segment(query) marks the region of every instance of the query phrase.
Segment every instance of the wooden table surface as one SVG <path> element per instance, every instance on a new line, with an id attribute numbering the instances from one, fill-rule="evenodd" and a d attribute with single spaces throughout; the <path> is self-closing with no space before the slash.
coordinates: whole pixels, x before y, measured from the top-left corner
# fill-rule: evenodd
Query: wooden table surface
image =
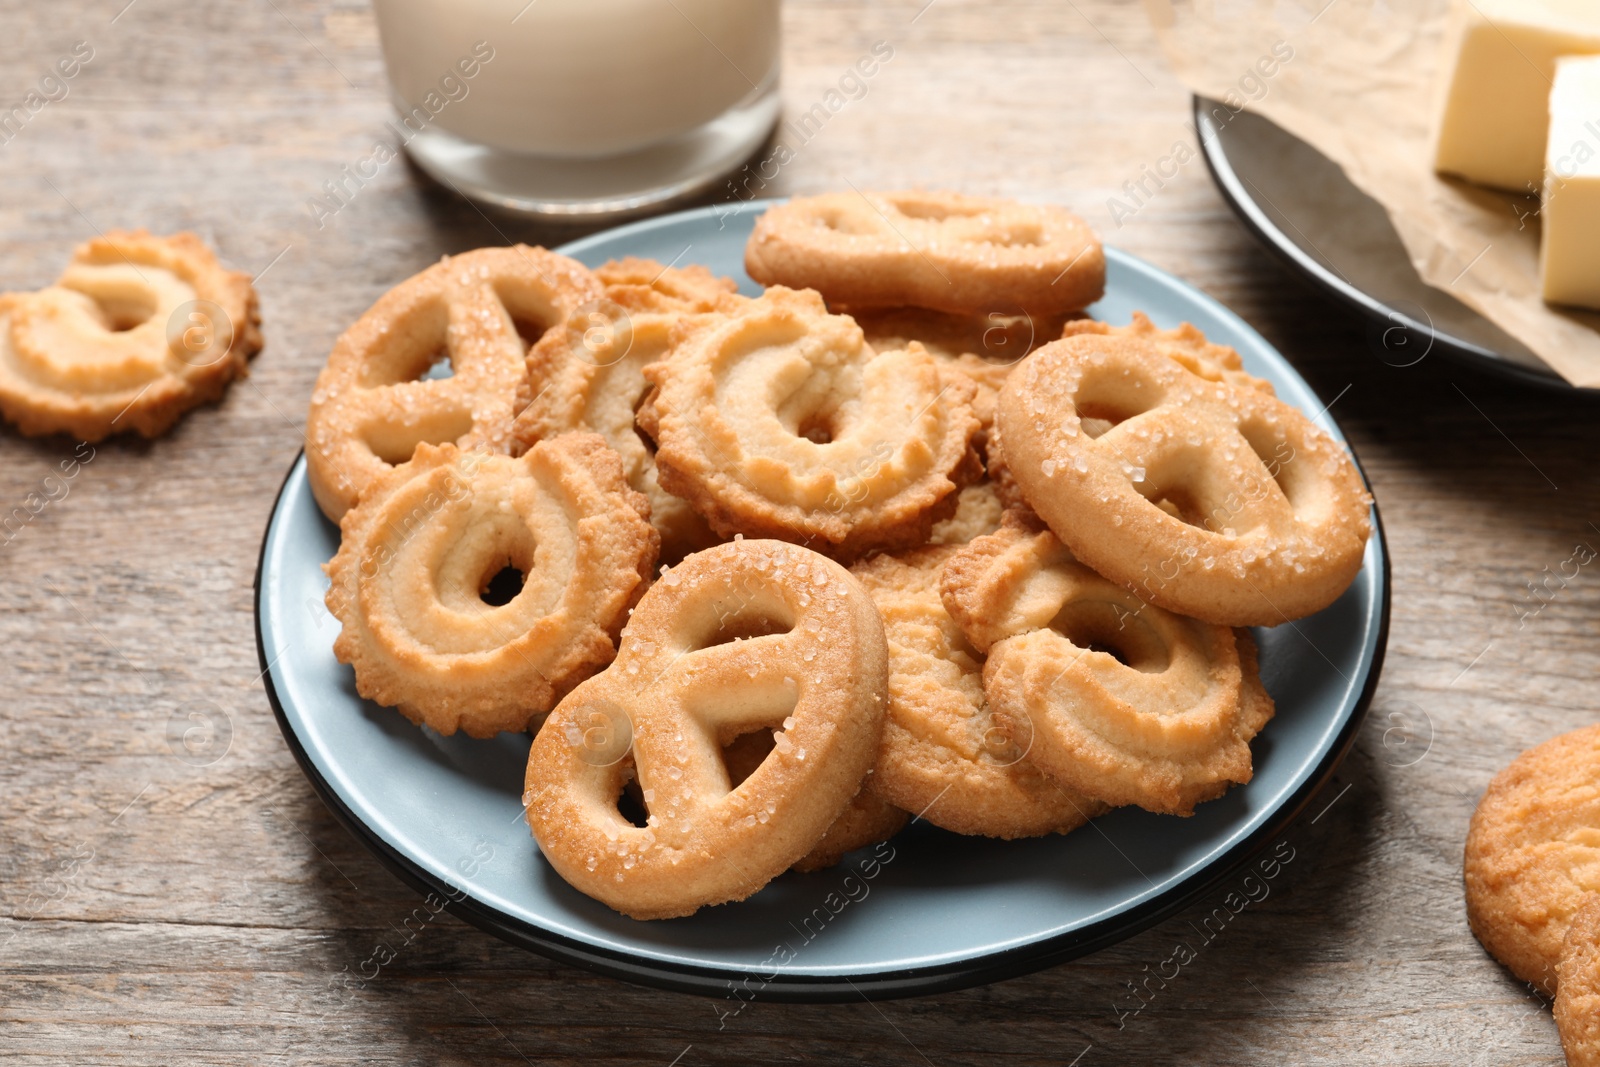
<path id="1" fill-rule="evenodd" d="M 311 384 L 334 338 L 386 289 L 446 253 L 514 240 L 554 245 L 577 234 L 496 219 L 393 162 L 319 229 L 306 201 L 368 152 L 389 110 L 371 13 L 360 1 L 76 0 L 12 6 L 0 38 L 0 111 L 18 103 L 81 40 L 94 50 L 81 74 L 0 148 L 0 289 L 36 288 L 54 278 L 74 244 L 113 226 L 198 230 L 236 267 L 258 274 L 268 343 L 250 378 L 158 442 L 105 442 L 48 505 L 0 547 L 0 1059 L 24 1063 L 389 1063 L 1310 1064 L 1560 1064 L 1550 1012 L 1479 950 L 1464 921 L 1458 863 L 1469 814 L 1491 775 L 1525 747 L 1594 720 L 1600 569 L 1588 567 L 1535 600 L 1528 589 L 1586 545 L 1600 547 L 1594 407 L 1569 395 L 1513 387 L 1431 356 L 1404 370 L 1381 361 L 1370 329 L 1284 272 L 1235 223 L 1197 158 L 1119 227 L 1107 200 L 1184 141 L 1188 99 L 1161 59 L 1139 4 L 1109 0 L 789 0 L 783 90 L 790 110 L 809 108 L 877 40 L 893 44 L 893 60 L 783 171 L 774 193 L 921 184 L 1058 200 L 1078 208 L 1111 242 L 1178 274 L 1233 308 L 1289 356 L 1333 407 L 1375 483 L 1393 557 L 1393 621 L 1382 685 L 1350 761 L 1286 838 L 1295 857 L 1270 888 L 1136 1015 L 1118 1016 L 1130 993 L 1221 896 L 1083 961 L 982 988 L 911 1000 L 826 1006 L 752 1005 L 719 1029 L 719 1001 L 639 988 L 528 954 L 442 914 L 372 981 L 347 990 L 334 981 L 390 940 L 419 900 L 332 820 L 293 761 L 258 679 L 250 590 L 258 546 L 279 482 L 298 451 Z M 69 439 L 28 440 L 0 434 L 0 511 L 11 512 L 75 449 Z M 194 757 L 180 738 L 200 712 L 212 744 Z"/>

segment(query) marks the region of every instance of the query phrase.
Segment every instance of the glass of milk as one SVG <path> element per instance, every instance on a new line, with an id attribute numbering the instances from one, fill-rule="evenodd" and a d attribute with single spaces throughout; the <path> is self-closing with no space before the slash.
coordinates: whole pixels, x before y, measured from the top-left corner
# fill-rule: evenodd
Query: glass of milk
<path id="1" fill-rule="evenodd" d="M 418 166 L 447 187 L 515 213 L 586 220 L 635 214 L 704 190 L 741 165 L 770 135 L 779 113 L 779 0 L 373 0 L 396 110 L 392 132 Z"/>

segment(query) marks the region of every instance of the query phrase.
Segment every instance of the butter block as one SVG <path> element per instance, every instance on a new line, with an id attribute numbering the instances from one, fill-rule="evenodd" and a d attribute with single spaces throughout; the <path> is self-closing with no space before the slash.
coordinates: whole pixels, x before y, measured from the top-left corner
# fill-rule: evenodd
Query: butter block
<path id="1" fill-rule="evenodd" d="M 1525 193 L 1537 191 L 1543 178 L 1548 129 L 1548 101 L 1558 56 L 1600 54 L 1600 0 L 1456 0 L 1448 38 L 1452 53 L 1435 142 L 1435 169 L 1482 184 Z"/>
<path id="2" fill-rule="evenodd" d="M 1549 101 L 1549 135 L 1546 155 L 1542 208 L 1541 279 L 1545 301 L 1600 309 L 1600 57 L 1564 58 L 1559 61 Z"/>

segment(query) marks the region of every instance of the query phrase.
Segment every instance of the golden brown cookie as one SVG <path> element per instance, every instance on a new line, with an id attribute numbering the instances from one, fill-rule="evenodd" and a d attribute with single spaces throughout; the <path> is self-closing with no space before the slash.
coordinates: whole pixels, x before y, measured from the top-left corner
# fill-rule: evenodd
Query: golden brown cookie
<path id="1" fill-rule="evenodd" d="M 652 445 L 647 443 L 635 423 L 635 413 L 651 387 L 643 375 L 643 367 L 666 356 L 674 331 L 709 313 L 732 308 L 742 299 L 734 295 L 734 282 L 714 277 L 704 267 L 670 268 L 650 260 L 628 259 L 606 264 L 594 273 L 606 286 L 604 298 L 571 314 L 562 328 L 549 330 L 528 352 L 528 376 L 533 399 L 516 418 L 513 430 L 519 449 L 538 440 L 577 429 L 599 432 L 621 456 L 630 486 L 650 498 L 652 522 L 662 534 L 662 558 L 669 564 L 718 540 L 697 512 L 685 501 L 664 491 L 659 484 Z"/>
<path id="2" fill-rule="evenodd" d="M 1144 340 L 1197 376 L 1210 381 L 1223 381 L 1233 385 L 1251 388 L 1275 395 L 1270 383 L 1244 371 L 1240 354 L 1231 347 L 1210 342 L 1198 328 L 1187 322 L 1172 330 L 1159 330 L 1144 312 L 1134 311 L 1128 325 L 1120 327 L 1089 319 L 1077 319 L 1064 323 L 1060 337 L 1065 338 L 1091 334 Z"/>
<path id="3" fill-rule="evenodd" d="M 1472 930 L 1484 947 L 1519 978 L 1550 994 L 1557 992 L 1557 968 L 1570 922 L 1591 895 L 1600 891 L 1600 726 L 1591 726 L 1555 738 L 1521 754 L 1491 782 L 1473 817 L 1466 844 L 1464 866 L 1467 913 Z"/>
<path id="4" fill-rule="evenodd" d="M 1347 451 L 1299 411 L 1261 390 L 1207 380 L 1187 370 L 1150 341 L 1134 337 L 1085 334 L 1054 342 L 1031 354 L 1006 381 L 996 412 L 1005 469 L 1027 502 L 1081 561 L 1144 600 L 1173 612 L 1228 626 L 1273 625 L 1316 612 L 1338 599 L 1360 569 L 1370 526 L 1370 498 Z"/>
<path id="5" fill-rule="evenodd" d="M 745 263 L 748 274 L 762 284 L 814 289 L 835 305 L 850 307 L 919 307 L 956 313 L 1048 316 L 1078 311 L 1099 299 L 1104 290 L 1105 264 L 1101 243 L 1081 218 L 1059 207 L 944 192 L 905 191 L 838 193 L 796 198 L 770 208 L 758 219 L 746 247 Z"/>
<path id="6" fill-rule="evenodd" d="M 877 611 L 859 583 L 839 564 L 808 550 L 773 540 L 742 540 L 696 553 L 665 573 L 643 597 L 624 631 L 615 663 L 568 694 L 538 733 L 530 752 L 524 799 L 528 823 L 546 859 L 571 885 L 634 919 L 689 915 L 703 906 L 746 898 L 811 852 L 855 797 L 877 754 L 886 700 L 887 652 Z M 757 727 L 775 732 L 773 751 L 735 788 L 722 745 Z M 643 827 L 623 817 L 616 805 L 629 777 L 637 777 L 645 810 Z"/>
<path id="7" fill-rule="evenodd" d="M 390 290 L 338 339 L 313 391 L 306 431 L 308 477 L 318 504 L 336 522 L 388 468 L 406 462 L 419 444 L 454 443 L 464 449 L 506 453 L 511 449 L 513 417 L 528 403 L 525 357 L 529 344 L 603 296 L 601 284 L 578 262 L 545 250 L 521 245 L 509 248 L 485 248 L 446 258 Z M 448 360 L 452 373 L 446 378 L 424 377 L 440 360 Z"/>
<path id="8" fill-rule="evenodd" d="M 1558 988 L 1553 1010 L 1559 1029 L 1568 1067 L 1600 1067 L 1600 895 L 1592 895 L 1573 918 L 1564 941 L 1563 953 L 1557 966 Z"/>
<path id="9" fill-rule="evenodd" d="M 596 277 L 607 289 L 609 295 L 630 309 L 641 310 L 692 312 L 719 307 L 726 298 L 737 293 L 737 284 L 732 279 L 716 275 L 703 265 L 691 264 L 680 267 L 670 267 L 654 260 L 638 257 L 626 257 L 603 264 L 593 272 Z"/>
<path id="10" fill-rule="evenodd" d="M 997 500 L 1003 509 L 1019 508 L 1031 510 L 1016 480 L 1011 474 L 1006 462 L 1002 437 L 998 425 L 991 427 L 986 442 L 986 472 Z"/>
<path id="11" fill-rule="evenodd" d="M 894 555 L 880 555 L 855 565 L 853 572 L 872 596 L 883 619 L 890 657 L 889 709 L 873 787 L 890 802 L 953 832 L 1011 839 L 1071 831 L 1108 808 L 1051 780 L 1027 759 L 1028 752 L 996 727 L 984 700 L 982 656 L 968 642 L 940 599 L 940 575 L 946 562 L 961 550 L 955 546 L 936 546 Z"/>
<path id="12" fill-rule="evenodd" d="M 1032 513 L 1009 511 L 999 532 L 974 541 L 951 557 L 942 574 L 943 601 L 967 638 L 986 655 L 984 690 L 994 722 L 1045 774 L 1085 795 L 1113 805 L 1134 804 L 1155 812 L 1190 815 L 1194 806 L 1252 778 L 1250 742 L 1273 714 L 1273 703 L 1260 684 L 1254 646 L 1246 633 L 1177 616 L 1145 603 L 1081 565 Z"/>
<path id="13" fill-rule="evenodd" d="M 658 442 L 656 461 L 663 488 L 690 501 L 718 534 L 774 537 L 805 544 L 841 559 L 927 542 L 933 523 L 955 511 L 957 489 L 976 478 L 980 468 L 971 443 L 978 426 L 969 406 L 974 386 L 962 375 L 942 372 L 922 349 L 877 353 L 865 344 L 860 328 L 851 318 L 828 314 L 817 294 L 778 287 L 697 330 L 674 347 L 671 358 L 645 367 L 644 375 L 658 387 L 639 420 Z"/>
<path id="14" fill-rule="evenodd" d="M 459 729 L 476 738 L 528 728 L 574 685 L 613 658 L 616 634 L 646 585 L 657 554 L 659 538 L 648 522 L 648 502 L 626 485 L 617 455 L 596 434 L 572 434 L 542 442 L 518 459 L 422 443 L 411 460 L 378 476 L 359 505 L 344 514 L 340 550 L 325 568 L 329 576 L 328 609 L 342 623 L 334 654 L 354 667 L 358 692 L 446 735 Z M 521 577 L 521 586 L 500 587 L 507 567 Z"/>
<path id="15" fill-rule="evenodd" d="M 959 494 L 955 514 L 933 525 L 928 542 L 935 545 L 952 545 L 963 544 L 999 529 L 1003 506 L 994 484 L 987 480 L 963 487 Z"/>
<path id="16" fill-rule="evenodd" d="M 140 231 L 113 231 L 79 246 L 55 285 L 36 292 L 0 294 L 0 413 L 27 436 L 63 432 L 93 443 L 117 432 L 135 431 L 148 438 L 165 433 L 191 408 L 219 398 L 233 379 L 247 374 L 248 362 L 262 347 L 256 294 L 246 274 L 225 270 L 201 240 L 191 232 L 159 237 Z"/>
<path id="17" fill-rule="evenodd" d="M 1038 318 L 1025 314 L 1009 315 L 999 312 L 959 315 L 919 308 L 867 309 L 838 309 L 856 318 L 870 346 L 879 351 L 908 348 L 913 341 L 921 344 L 940 364 L 971 377 L 977 389 L 972 406 L 985 432 L 992 423 L 998 392 L 1012 368 L 1032 350 L 1057 338 L 1068 318 L 1060 314 Z"/>

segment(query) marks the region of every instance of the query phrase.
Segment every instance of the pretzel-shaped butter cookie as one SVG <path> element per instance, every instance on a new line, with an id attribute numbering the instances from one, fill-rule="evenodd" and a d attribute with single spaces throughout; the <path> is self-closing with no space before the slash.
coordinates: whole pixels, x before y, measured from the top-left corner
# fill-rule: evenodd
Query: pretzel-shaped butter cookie
<path id="1" fill-rule="evenodd" d="M 1273 625 L 1316 612 L 1338 599 L 1359 570 L 1370 529 L 1370 498 L 1347 452 L 1300 412 L 1263 391 L 1199 378 L 1145 339 L 1084 334 L 1052 343 L 1029 355 L 1002 388 L 996 419 L 1006 474 L 1031 506 L 1081 561 L 1154 605 L 1210 622 L 1233 626 Z"/>
<path id="2" fill-rule="evenodd" d="M 662 559 L 670 564 L 717 541 L 703 519 L 687 502 L 661 489 L 653 454 L 635 424 L 635 412 L 651 387 L 643 375 L 643 367 L 667 355 L 675 331 L 739 303 L 732 280 L 717 278 L 703 267 L 671 268 L 649 260 L 628 259 L 605 264 L 594 273 L 605 286 L 605 298 L 570 317 L 563 328 L 549 330 L 528 352 L 528 375 L 534 398 L 515 420 L 514 433 L 520 447 L 563 432 L 586 429 L 601 433 L 621 457 L 631 486 L 650 498 L 652 522 L 662 534 Z"/>
<path id="3" fill-rule="evenodd" d="M 1189 815 L 1197 803 L 1220 796 L 1233 783 L 1247 783 L 1253 774 L 1249 742 L 1273 714 L 1273 702 L 1260 685 L 1253 642 L 1248 633 L 1177 616 L 1148 605 L 1079 563 L 1036 517 L 1024 511 L 1009 511 L 999 532 L 974 541 L 946 564 L 941 581 L 944 604 L 975 646 L 988 654 L 983 684 L 993 721 L 1027 752 L 1028 759 L 1058 782 L 1111 805 L 1132 804 L 1157 812 Z"/>
<path id="4" fill-rule="evenodd" d="M 168 431 L 187 410 L 220 397 L 230 381 L 247 373 L 247 361 L 262 348 L 256 295 L 246 274 L 226 270 L 196 235 L 185 233 L 159 238 L 142 231 L 113 231 L 78 248 L 57 284 L 37 292 L 0 294 L 0 412 L 26 435 L 66 432 L 90 443 L 129 429 L 151 438 Z"/>
<path id="5" fill-rule="evenodd" d="M 617 633 L 648 582 L 660 539 L 648 521 L 648 502 L 626 486 L 618 457 L 594 434 L 571 434 L 538 444 L 521 458 L 462 451 L 453 445 L 419 445 L 413 459 L 378 476 L 360 503 L 343 516 L 341 548 L 326 568 L 331 582 L 326 603 L 343 628 L 333 647 L 338 660 L 353 665 L 360 694 L 448 735 L 459 729 L 476 738 L 528 728 L 576 683 L 612 659 Z M 497 589 L 496 580 L 509 567 L 523 576 L 520 589 Z"/>
<path id="6" fill-rule="evenodd" d="M 808 854 L 851 802 L 876 755 L 884 715 L 887 653 L 877 609 L 848 570 L 812 551 L 772 540 L 742 540 L 695 553 L 664 574 L 643 597 L 624 631 L 615 663 L 568 694 L 542 727 L 530 751 L 524 799 L 529 826 L 546 858 L 563 878 L 586 894 L 636 919 L 689 915 L 703 906 L 746 898 Z M 735 787 L 721 749 L 757 727 L 778 730 L 773 753 Z M 618 811 L 618 798 L 634 775 L 647 813 L 646 826 L 634 825 Z"/>
<path id="7" fill-rule="evenodd" d="M 960 486 L 975 479 L 980 469 L 971 441 L 979 426 L 969 407 L 974 387 L 964 376 L 941 371 L 919 345 L 905 351 L 874 353 L 853 319 L 828 314 L 817 294 L 775 287 L 680 341 L 669 359 L 646 366 L 644 374 L 658 389 L 640 414 L 640 423 L 658 442 L 656 461 L 663 488 L 692 502 L 718 534 L 774 537 L 810 545 L 844 560 L 870 551 L 924 544 L 934 523 L 954 511 Z"/>
<path id="8" fill-rule="evenodd" d="M 390 290 L 339 338 L 315 386 L 306 427 L 308 476 L 316 499 L 327 517 L 337 521 L 387 468 L 407 461 L 420 443 L 454 443 L 465 449 L 510 450 L 513 418 L 528 401 L 524 334 L 535 341 L 578 309 L 601 299 L 602 287 L 581 264 L 542 248 L 518 247 L 484 248 L 444 259 Z M 453 374 L 443 379 L 423 377 L 441 357 L 448 358 Z"/>
<path id="9" fill-rule="evenodd" d="M 920 307 L 956 313 L 1050 315 L 1080 310 L 1099 299 L 1104 290 L 1105 264 L 1102 245 L 1083 220 L 1062 208 L 943 192 L 904 191 L 875 193 L 839 193 L 797 198 L 769 209 L 758 219 L 746 247 L 745 266 L 750 276 L 763 284 L 815 289 L 835 305 L 854 307 Z"/>

